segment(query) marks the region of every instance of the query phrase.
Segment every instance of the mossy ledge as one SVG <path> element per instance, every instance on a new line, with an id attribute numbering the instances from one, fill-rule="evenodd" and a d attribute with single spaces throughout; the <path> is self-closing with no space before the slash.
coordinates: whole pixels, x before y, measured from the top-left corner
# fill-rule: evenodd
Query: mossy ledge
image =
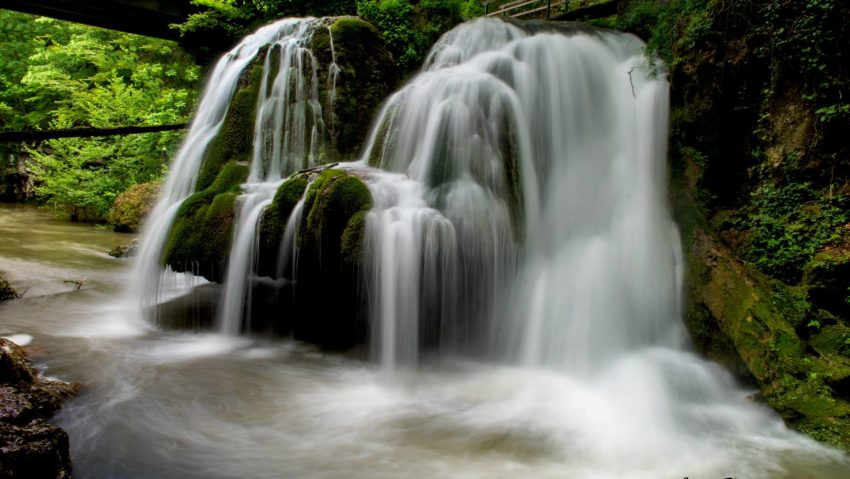
<path id="1" fill-rule="evenodd" d="M 233 226 L 237 198 L 239 194 L 239 185 L 244 182 L 248 175 L 249 167 L 242 163 L 228 163 L 208 188 L 192 195 L 185 200 L 178 210 L 161 258 L 162 265 L 169 265 L 176 271 L 186 271 L 206 277 L 210 281 L 221 282 L 232 239 Z"/>
<path id="2" fill-rule="evenodd" d="M 290 334 L 296 338 L 314 343 L 326 349 L 348 349 L 364 342 L 367 333 L 365 321 L 358 315 L 365 310 L 359 285 L 363 267 L 362 246 L 366 216 L 373 202 L 370 191 L 361 179 L 342 169 L 325 169 L 320 171 L 297 173 L 283 183 L 263 215 L 260 225 L 260 254 L 258 274 L 274 280 L 257 282 L 252 295 L 253 301 L 252 327 L 256 329 L 270 329 L 279 334 Z M 303 198 L 304 203 L 296 243 L 298 250 L 298 266 L 296 271 L 287 270 L 282 278 L 276 278 L 280 243 L 293 208 Z"/>

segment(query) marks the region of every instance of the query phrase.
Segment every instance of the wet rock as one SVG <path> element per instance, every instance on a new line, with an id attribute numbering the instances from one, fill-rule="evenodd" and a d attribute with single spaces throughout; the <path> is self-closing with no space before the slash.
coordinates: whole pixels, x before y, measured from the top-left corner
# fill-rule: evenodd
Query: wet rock
<path id="1" fill-rule="evenodd" d="M 4 279 L 0 276 L 0 301 L 4 301 L 19 298 L 19 295 L 13 287 Z"/>
<path id="2" fill-rule="evenodd" d="M 69 441 L 67 433 L 63 430 L 42 420 L 37 420 L 24 426 L 19 426 L 0 422 L 0 471 L 0 478 L 33 479 L 70 478 L 72 468 L 69 451 Z"/>
<path id="3" fill-rule="evenodd" d="M 63 400 L 78 392 L 80 385 L 43 378 L 30 364 L 23 349 L 8 339 L 0 338 L 0 478 L 71 478 L 71 466 L 68 435 L 62 429 L 46 422 L 59 408 Z"/>
<path id="4" fill-rule="evenodd" d="M 109 251 L 109 255 L 116 258 L 122 258 L 135 256 L 138 250 L 138 239 L 135 239 L 130 242 L 125 244 L 116 246 L 116 247 Z"/>

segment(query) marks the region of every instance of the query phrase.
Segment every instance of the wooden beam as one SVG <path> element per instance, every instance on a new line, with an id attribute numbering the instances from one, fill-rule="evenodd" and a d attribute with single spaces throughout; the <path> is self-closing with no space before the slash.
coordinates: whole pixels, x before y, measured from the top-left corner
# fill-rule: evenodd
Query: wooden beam
<path id="1" fill-rule="evenodd" d="M 188 17 L 191 6 L 188 0 L 99 0 L 95 1 L 81 0 L 1 0 L 0 8 L 43 16 L 115 30 L 172 40 L 180 39 L 178 31 L 169 27 L 170 24 L 181 23 Z"/>
<path id="2" fill-rule="evenodd" d="M 82 128 L 36 131 L 8 132 L 0 132 L 0 143 L 32 141 L 41 141 L 62 138 L 77 138 L 100 137 L 137 134 L 157 132 L 181 130 L 186 128 L 187 124 L 179 124 L 148 126 L 136 126 L 109 128 Z"/>

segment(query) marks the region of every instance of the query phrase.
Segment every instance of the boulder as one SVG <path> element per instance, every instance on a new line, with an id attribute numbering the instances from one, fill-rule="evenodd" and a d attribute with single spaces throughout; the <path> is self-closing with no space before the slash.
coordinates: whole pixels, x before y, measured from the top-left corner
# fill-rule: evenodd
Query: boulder
<path id="1" fill-rule="evenodd" d="M 68 436 L 62 429 L 45 421 L 59 409 L 62 401 L 79 392 L 79 385 L 44 378 L 31 366 L 22 348 L 7 339 L 0 338 L 0 477 L 29 478 L 71 478 L 71 465 Z"/>

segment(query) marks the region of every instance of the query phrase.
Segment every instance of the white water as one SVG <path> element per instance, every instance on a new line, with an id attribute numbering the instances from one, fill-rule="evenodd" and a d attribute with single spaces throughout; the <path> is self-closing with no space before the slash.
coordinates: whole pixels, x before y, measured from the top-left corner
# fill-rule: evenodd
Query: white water
<path id="1" fill-rule="evenodd" d="M 164 280 L 176 274 L 160 268 L 159 260 L 175 215 L 181 203 L 193 192 L 196 178 L 205 155 L 213 140 L 219 133 L 229 105 L 239 81 L 260 51 L 265 48 L 259 98 L 257 103 L 252 156 L 248 181 L 242 188 L 225 279 L 225 288 L 217 321 L 221 332 L 228 334 L 238 334 L 246 317 L 246 299 L 252 279 L 256 250 L 256 229 L 264 207 L 270 203 L 282 179 L 298 170 L 316 165 L 319 161 L 326 134 L 318 92 L 319 66 L 309 47 L 313 32 L 323 24 L 320 19 L 285 19 L 262 28 L 244 39 L 218 62 L 212 74 L 187 137 L 172 165 L 161 199 L 152 212 L 145 230 L 138 262 L 138 281 L 130 292 L 139 296 L 143 307 L 153 306 L 164 300 L 160 289 Z M 332 71 L 333 82 L 331 95 L 335 95 L 336 73 Z"/>
<path id="2" fill-rule="evenodd" d="M 840 456 L 786 429 L 772 411 L 750 401 L 725 372 L 686 351 L 680 314 L 681 252 L 665 205 L 666 79 L 648 77 L 639 40 L 615 33 L 533 33 L 492 19 L 463 26 L 448 34 L 432 51 L 425 70 L 385 105 L 365 153 L 387 171 L 377 171 L 362 164 L 346 166 L 367 177 L 376 203 L 366 222 L 374 350 L 382 368 L 280 345 L 194 334 L 135 339 L 118 347 L 99 341 L 91 346 L 94 359 L 119 358 L 105 374 L 78 366 L 98 388 L 63 414 L 88 477 L 556 477 L 560 478 L 753 477 L 803 477 L 812 467 L 829 477 L 840 477 L 847 464 Z M 321 125 L 268 104 L 269 136 L 254 144 L 274 147 L 253 162 L 251 181 L 244 189 L 220 321 L 222 332 L 238 333 L 244 318 L 258 215 L 290 164 L 315 160 Z M 299 202 L 285 231 L 279 272 L 298 268 L 294 234 L 304 205 Z M 169 180 L 160 212 L 173 211 L 193 188 L 175 189 L 193 179 Z M 156 216 L 145 237 L 160 248 L 172 218 Z M 302 128 L 307 142 L 292 144 L 288 128 Z M 309 60 L 306 71 L 294 84 L 313 89 Z M 209 143 L 194 126 L 187 142 Z M 233 87 L 204 95 L 217 103 Z M 421 345 L 441 354 L 424 361 Z M 156 264 L 159 250 L 139 259 Z M 276 147 L 295 154 L 275 157 Z"/>
<path id="3" fill-rule="evenodd" d="M 666 209 L 667 83 L 663 73 L 652 79 L 638 38 L 625 34 L 577 31 L 532 33 L 502 21 L 480 21 L 460 27 L 443 38 L 428 58 L 427 69 L 387 101 L 365 153 L 368 161 L 406 176 L 375 174 L 370 186 L 378 200 L 368 222 L 373 269 L 373 326 L 381 331 L 381 357 L 391 370 L 396 362 L 413 363 L 419 352 L 416 331 L 437 328 L 441 347 L 473 348 L 531 366 L 547 366 L 563 372 L 591 374 L 627 352 L 653 346 L 682 347 L 685 338 L 680 318 L 681 267 L 678 236 Z"/>

